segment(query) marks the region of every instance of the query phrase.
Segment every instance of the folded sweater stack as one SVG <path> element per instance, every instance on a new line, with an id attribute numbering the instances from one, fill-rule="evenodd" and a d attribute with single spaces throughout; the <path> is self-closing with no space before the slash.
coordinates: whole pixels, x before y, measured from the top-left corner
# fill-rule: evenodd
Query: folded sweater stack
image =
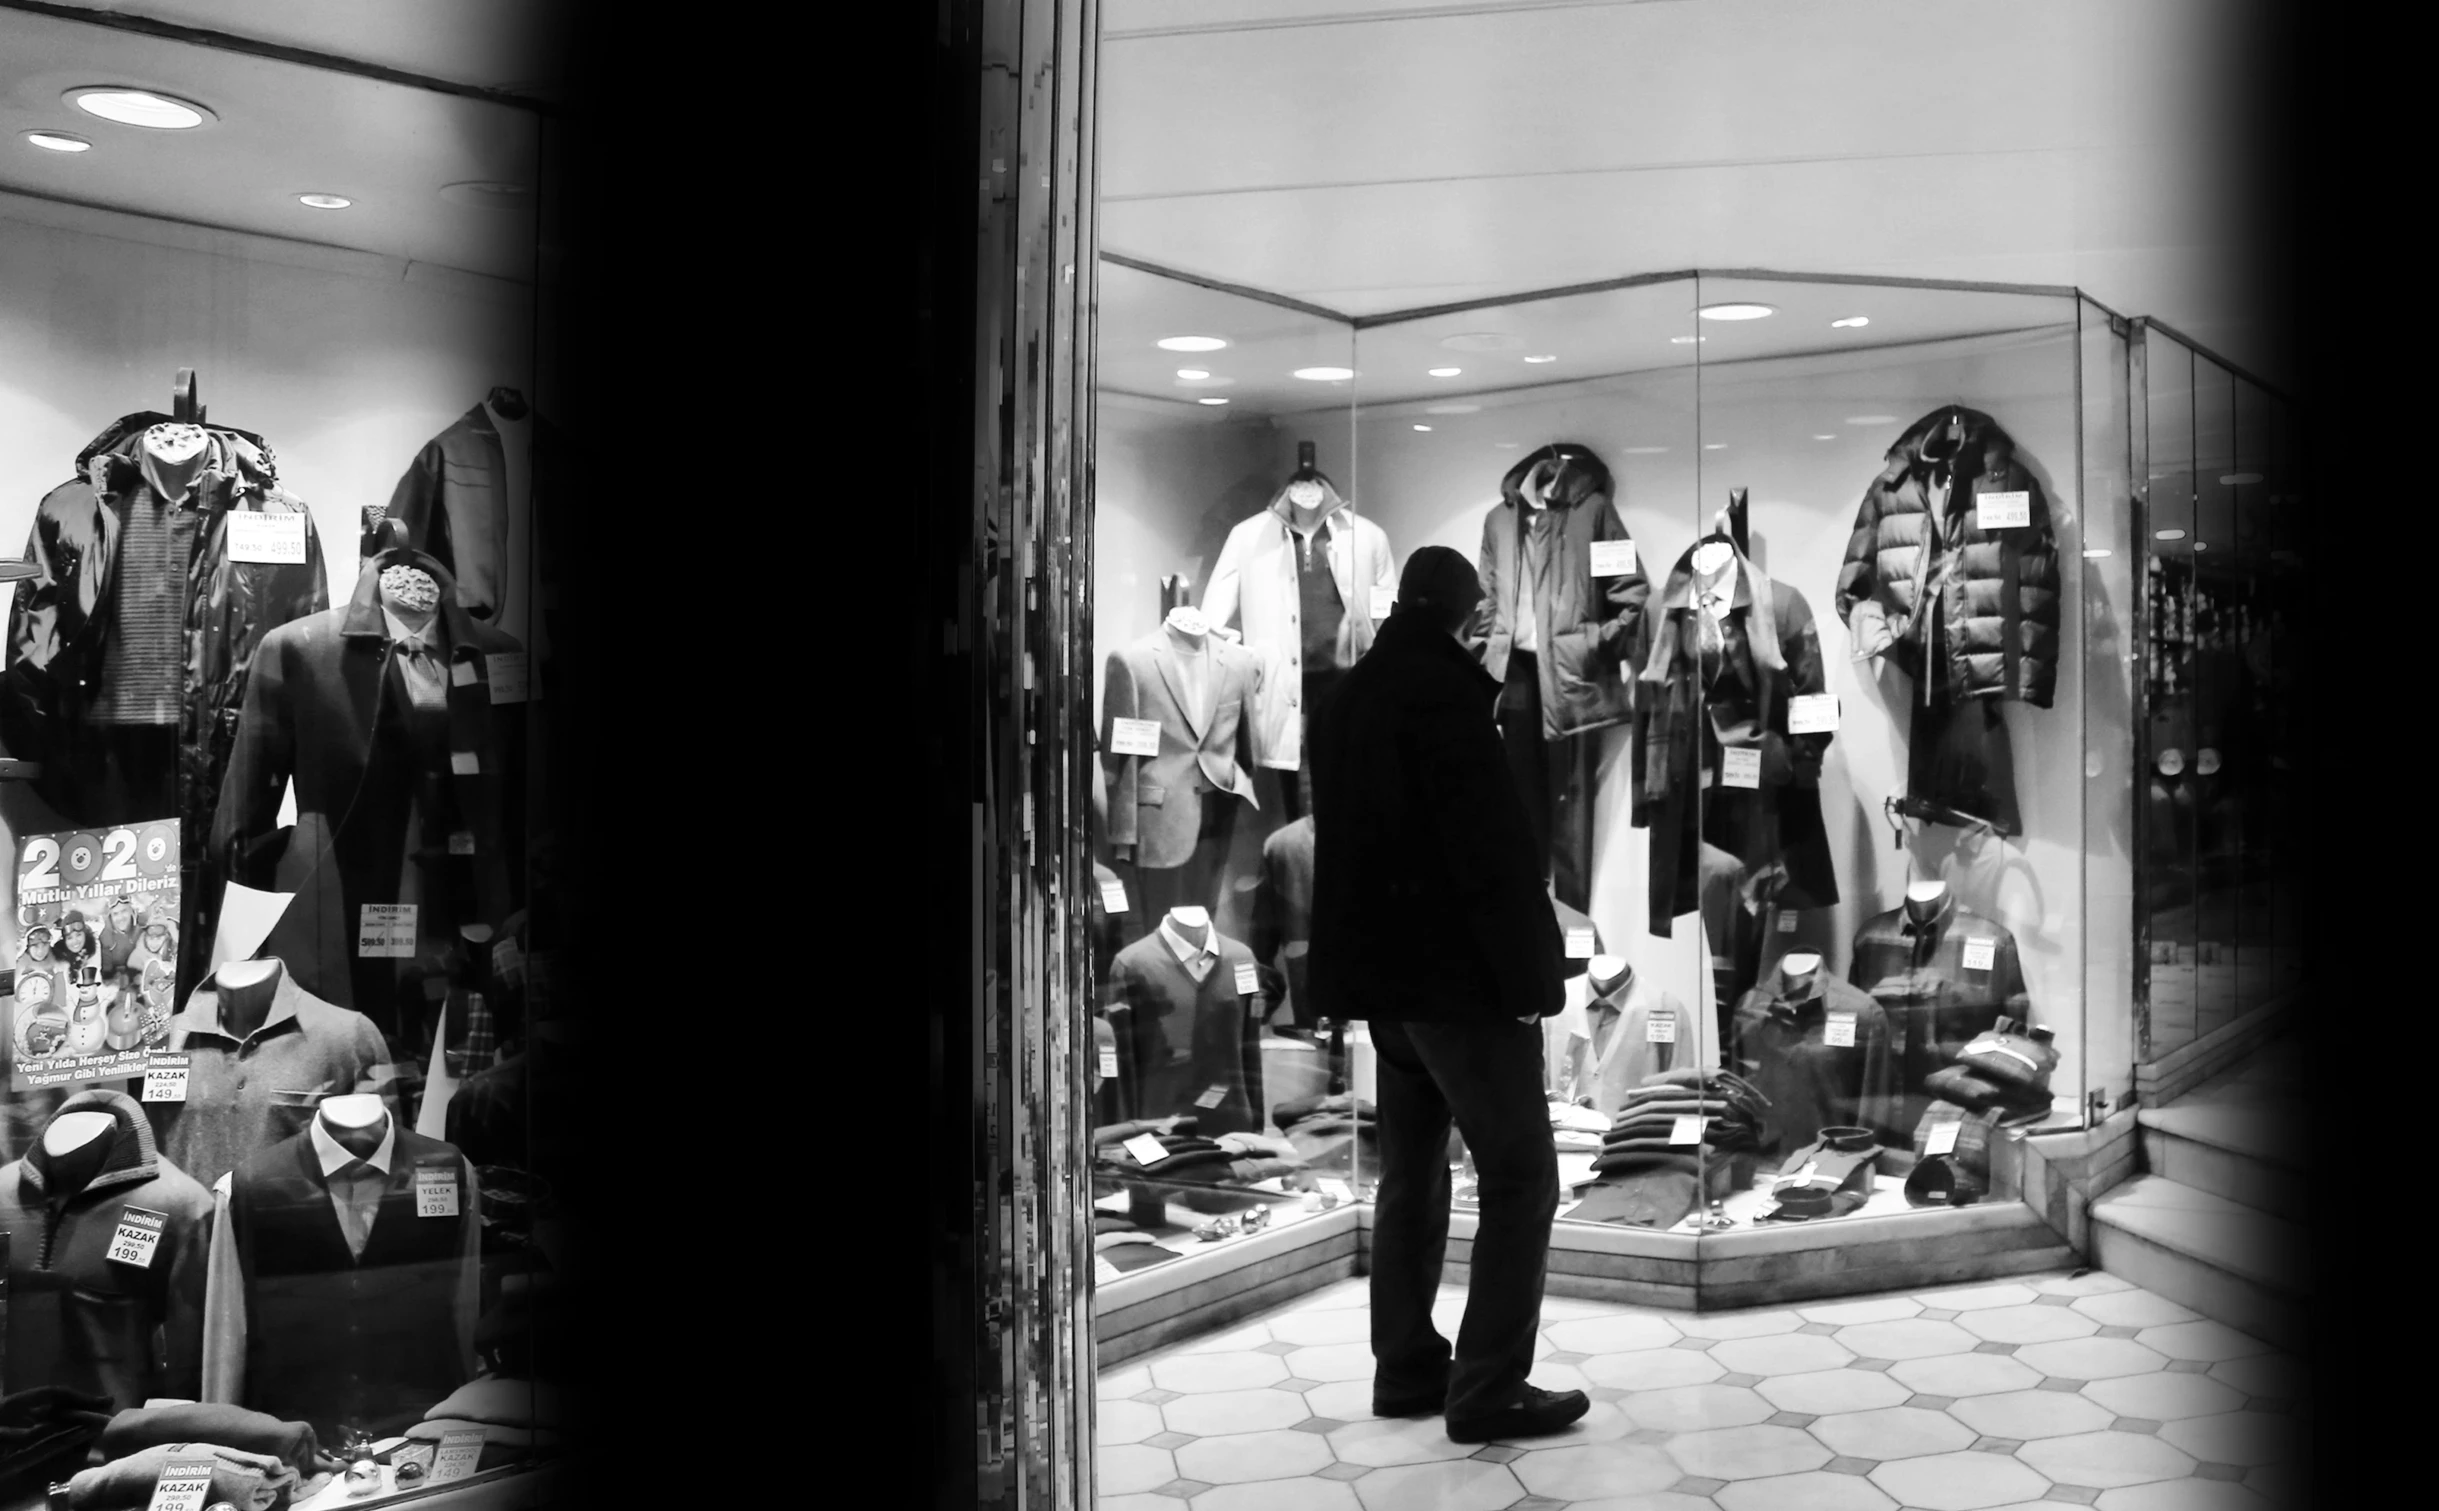
<path id="1" fill-rule="evenodd" d="M 1629 1092 L 1605 1136 L 1592 1169 L 1600 1174 L 1644 1168 L 1695 1154 L 1695 1144 L 1675 1142 L 1679 1118 L 1701 1117 L 1700 1147 L 1721 1154 L 1745 1153 L 1762 1146 L 1767 1134 L 1767 1101 L 1750 1084 L 1730 1071 L 1687 1068 L 1649 1077 Z"/>

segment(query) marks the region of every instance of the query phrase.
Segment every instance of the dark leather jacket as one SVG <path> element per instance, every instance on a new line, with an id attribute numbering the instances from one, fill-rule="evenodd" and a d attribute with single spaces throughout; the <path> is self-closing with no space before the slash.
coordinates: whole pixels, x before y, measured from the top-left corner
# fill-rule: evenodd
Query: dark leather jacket
<path id="1" fill-rule="evenodd" d="M 1530 590 L 1536 626 L 1536 656 L 1544 736 L 1553 739 L 1622 723 L 1631 709 L 1630 683 L 1642 659 L 1644 603 L 1650 591 L 1639 557 L 1632 572 L 1595 578 L 1591 548 L 1595 542 L 1632 542 L 1613 504 L 1609 469 L 1587 447 L 1562 443 L 1536 451 L 1513 466 L 1501 482 L 1502 501 L 1486 516 L 1478 567 L 1484 598 L 1466 641 L 1494 679 L 1505 681 L 1516 631 L 1515 610 L 1519 592 Z M 1544 510 L 1533 510 L 1520 491 L 1524 477 L 1546 462 L 1556 464 L 1556 478 L 1544 487 Z M 1528 529 L 1540 535 L 1538 569 L 1531 584 L 1521 582 Z"/>

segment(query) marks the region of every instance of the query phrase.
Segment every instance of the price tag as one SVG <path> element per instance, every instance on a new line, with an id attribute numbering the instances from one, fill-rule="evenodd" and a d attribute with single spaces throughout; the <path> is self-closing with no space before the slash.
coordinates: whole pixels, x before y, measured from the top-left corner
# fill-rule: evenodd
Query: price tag
<path id="1" fill-rule="evenodd" d="M 1677 1039 L 1677 1023 L 1675 1013 L 1667 1011 L 1655 1011 L 1646 1020 L 1646 1039 L 1648 1043 L 1674 1043 Z"/>
<path id="2" fill-rule="evenodd" d="M 1799 915 L 1791 911 L 1781 911 L 1777 914 L 1776 931 L 1781 934 L 1792 934 L 1797 931 L 1799 924 Z"/>
<path id="3" fill-rule="evenodd" d="M 1590 572 L 1595 578 L 1631 575 L 1636 571 L 1636 554 L 1634 544 L 1631 540 L 1595 541 L 1590 544 Z"/>
<path id="4" fill-rule="evenodd" d="M 1856 1014 L 1851 1011 L 1833 1010 L 1827 1014 L 1824 1041 L 1830 1047 L 1853 1047 L 1856 1042 Z"/>
<path id="5" fill-rule="evenodd" d="M 154 1052 L 148 1056 L 141 1100 L 145 1102 L 184 1102 L 187 1098 L 191 1056 L 185 1052 Z"/>
<path id="6" fill-rule="evenodd" d="M 1224 1083 L 1216 1083 L 1195 1099 L 1194 1105 L 1205 1110 L 1216 1108 L 1227 1097 L 1228 1089 Z"/>
<path id="7" fill-rule="evenodd" d="M 228 558 L 235 562 L 265 564 L 302 564 L 307 560 L 305 518 L 302 514 L 276 514 L 235 508 L 226 514 L 227 529 L 226 540 Z"/>
<path id="8" fill-rule="evenodd" d="M 486 674 L 490 690 L 490 700 L 494 705 L 527 702 L 530 692 L 528 652 L 519 651 L 485 655 Z"/>
<path id="9" fill-rule="evenodd" d="M 1370 589 L 1370 617 L 1377 620 L 1389 617 L 1396 599 L 1396 591 L 1394 587 L 1376 586 Z"/>
<path id="10" fill-rule="evenodd" d="M 1098 1058 L 1099 1075 L 1102 1080 L 1115 1080 L 1119 1073 L 1117 1051 L 1112 1048 L 1100 1050 Z"/>
<path id="11" fill-rule="evenodd" d="M 1122 881 L 1113 880 L 1101 885 L 1100 890 L 1104 913 L 1114 915 L 1127 913 L 1129 906 Z"/>
<path id="12" fill-rule="evenodd" d="M 1702 1115 L 1679 1115 L 1673 1119 L 1669 1142 L 1672 1146 L 1700 1144 L 1706 1120 Z"/>
<path id="13" fill-rule="evenodd" d="M 414 1172 L 414 1189 L 418 1218 L 459 1216 L 459 1183 L 457 1169 L 449 1166 L 418 1166 Z"/>
<path id="14" fill-rule="evenodd" d="M 467 1478 L 475 1472 L 479 1464 L 484 1435 L 481 1427 L 446 1431 L 442 1437 L 426 1480 L 426 1484 L 444 1484 Z"/>
<path id="15" fill-rule="evenodd" d="M 106 1254 L 107 1260 L 147 1270 L 153 1262 L 167 1221 L 166 1214 L 128 1206 L 118 1218 Z"/>
<path id="16" fill-rule="evenodd" d="M 215 1459 L 174 1459 L 162 1464 L 145 1511 L 204 1511 L 211 1486 Z"/>
<path id="17" fill-rule="evenodd" d="M 362 958 L 412 959 L 416 952 L 418 904 L 373 904 L 367 903 L 360 906 L 358 954 Z"/>
<path id="18" fill-rule="evenodd" d="M 1576 959 L 1589 959 L 1595 952 L 1594 930 L 1590 927 L 1570 927 L 1565 934 L 1565 958 Z"/>
<path id="19" fill-rule="evenodd" d="M 1118 718 L 1113 720 L 1111 753 L 1122 756 L 1158 756 L 1160 748 L 1160 723 L 1156 720 Z"/>
<path id="20" fill-rule="evenodd" d="M 1926 1132 L 1925 1156 L 1945 1155 L 1954 1151 L 1962 1126 L 1959 1121 L 1945 1121 L 1932 1125 Z"/>
<path id="21" fill-rule="evenodd" d="M 1979 526 L 1983 529 L 2026 528 L 2032 524 L 2029 491 L 1979 492 L 1974 501 Z"/>
<path id="22" fill-rule="evenodd" d="M 1839 727 L 1840 706 L 1835 694 L 1820 693 L 1793 696 L 1789 702 L 1788 728 L 1791 733 L 1835 733 Z"/>
<path id="23" fill-rule="evenodd" d="M 1167 1151 L 1156 1136 L 1146 1133 L 1127 1139 L 1123 1146 L 1139 1165 L 1151 1165 L 1167 1157 Z"/>
<path id="24" fill-rule="evenodd" d="M 1123 1273 L 1105 1257 L 1096 1255 L 1094 1263 L 1094 1275 L 1097 1282 L 1105 1283 L 1118 1279 Z"/>
<path id="25" fill-rule="evenodd" d="M 1240 962 L 1234 968 L 1234 978 L 1236 990 L 1239 995 L 1257 994 L 1261 990 L 1257 966 L 1248 962 Z"/>
<path id="26" fill-rule="evenodd" d="M 476 853 L 475 837 L 471 831 L 460 830 L 451 832 L 448 838 L 448 853 L 452 855 L 463 855 L 470 856 Z"/>
<path id="27" fill-rule="evenodd" d="M 1723 750 L 1721 781 L 1724 786 L 1731 788 L 1758 789 L 1760 785 L 1761 751 L 1753 747 L 1732 747 Z"/>
<path id="28" fill-rule="evenodd" d="M 449 754 L 452 774 L 465 775 L 479 774 L 480 766 L 478 753 L 468 751 L 453 751 Z"/>
<path id="29" fill-rule="evenodd" d="M 1989 971 L 1994 965 L 1996 939 L 1984 937 L 1966 940 L 1963 951 L 1963 965 L 1966 970 Z"/>

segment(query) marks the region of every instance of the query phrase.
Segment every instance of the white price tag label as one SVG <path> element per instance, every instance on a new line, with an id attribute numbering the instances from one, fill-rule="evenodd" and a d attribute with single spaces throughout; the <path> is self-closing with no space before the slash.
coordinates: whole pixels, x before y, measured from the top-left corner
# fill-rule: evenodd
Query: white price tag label
<path id="1" fill-rule="evenodd" d="M 490 691 L 490 700 L 494 705 L 526 702 L 530 698 L 529 653 L 518 651 L 485 655 L 486 673 Z"/>
<path id="2" fill-rule="evenodd" d="M 1106 1049 L 1099 1052 L 1098 1061 L 1099 1075 L 1102 1080 L 1115 1080 L 1119 1075 L 1118 1056 L 1115 1049 Z"/>
<path id="3" fill-rule="evenodd" d="M 1257 966 L 1249 962 L 1240 962 L 1234 968 L 1234 978 L 1236 991 L 1240 995 L 1257 994 L 1261 988 Z"/>
<path id="4" fill-rule="evenodd" d="M 264 564 L 302 564 L 307 560 L 305 517 L 299 514 L 275 514 L 235 508 L 227 513 L 227 556 L 234 562 Z"/>
<path id="5" fill-rule="evenodd" d="M 1111 751 L 1113 755 L 1150 757 L 1159 755 L 1161 726 L 1157 720 L 1118 718 L 1113 720 Z"/>
<path id="6" fill-rule="evenodd" d="M 215 1459 L 171 1459 L 160 1469 L 145 1511 L 205 1511 L 206 1499 L 210 1490 Z"/>
<path id="7" fill-rule="evenodd" d="M 1630 540 L 1595 541 L 1590 544 L 1590 572 L 1595 578 L 1631 575 L 1636 571 L 1636 555 L 1634 543 Z"/>
<path id="8" fill-rule="evenodd" d="M 148 1102 L 184 1102 L 187 1098 L 191 1056 L 185 1052 L 154 1052 L 148 1057 L 141 1100 Z"/>
<path id="9" fill-rule="evenodd" d="M 1111 915 L 1124 914 L 1129 910 L 1128 899 L 1122 882 L 1114 880 L 1101 885 L 1100 892 L 1104 912 Z"/>
<path id="10" fill-rule="evenodd" d="M 1702 1115 L 1679 1115 L 1673 1119 L 1669 1142 L 1672 1146 L 1700 1144 L 1706 1120 Z"/>
<path id="11" fill-rule="evenodd" d="M 414 1190 L 418 1218 L 453 1217 L 460 1215 L 458 1171 L 452 1166 L 418 1166 L 414 1172 Z"/>
<path id="12" fill-rule="evenodd" d="M 1984 937 L 1966 940 L 1963 951 L 1963 965 L 1966 970 L 1989 971 L 1994 966 L 1996 939 Z"/>
<path id="13" fill-rule="evenodd" d="M 469 775 L 479 774 L 480 768 L 479 755 L 475 752 L 453 750 L 450 755 L 450 763 L 452 774 Z"/>
<path id="14" fill-rule="evenodd" d="M 1646 1040 L 1650 1043 L 1674 1043 L 1677 1039 L 1677 1021 L 1674 1012 L 1658 1011 L 1648 1016 L 1646 1024 Z"/>
<path id="15" fill-rule="evenodd" d="M 1832 1047 L 1853 1047 L 1856 1043 L 1856 1014 L 1851 1011 L 1833 1010 L 1827 1014 L 1824 1036 L 1824 1043 Z"/>
<path id="16" fill-rule="evenodd" d="M 1207 1110 L 1218 1107 L 1227 1096 L 1228 1088 L 1224 1083 L 1218 1083 L 1211 1086 L 1202 1094 L 1195 1099 L 1194 1106 Z"/>
<path id="17" fill-rule="evenodd" d="M 1370 617 L 1376 620 L 1389 618 L 1396 599 L 1396 591 L 1394 587 L 1376 586 L 1370 589 L 1369 596 Z"/>
<path id="18" fill-rule="evenodd" d="M 1777 914 L 1776 931 L 1781 934 L 1792 934 L 1797 931 L 1799 924 L 1799 915 L 1795 912 L 1782 910 Z"/>
<path id="19" fill-rule="evenodd" d="M 1834 733 L 1839 729 L 1840 706 L 1835 694 L 1820 693 L 1793 696 L 1789 702 L 1788 727 L 1792 734 L 1820 733 Z"/>
<path id="20" fill-rule="evenodd" d="M 1146 1133 L 1127 1139 L 1123 1146 L 1139 1165 L 1151 1165 L 1167 1157 L 1167 1151 L 1156 1136 Z"/>
<path id="21" fill-rule="evenodd" d="M 1925 1156 L 1936 1156 L 1950 1153 L 1955 1149 L 1962 1124 L 1957 1121 L 1945 1121 L 1931 1126 L 1926 1132 Z"/>
<path id="22" fill-rule="evenodd" d="M 1589 959 L 1595 952 L 1594 930 L 1588 926 L 1569 927 L 1565 935 L 1565 958 L 1576 959 Z"/>
<path id="23" fill-rule="evenodd" d="M 2001 491 L 1976 494 L 1975 505 L 1978 522 L 1981 529 L 2026 528 L 2032 524 L 2029 491 Z"/>
<path id="24" fill-rule="evenodd" d="M 153 1262 L 167 1221 L 166 1214 L 128 1206 L 119 1216 L 106 1252 L 107 1260 L 148 1270 Z"/>
<path id="25" fill-rule="evenodd" d="M 1757 747 L 1732 747 L 1722 750 L 1721 783 L 1728 788 L 1758 789 L 1760 785 L 1761 753 Z"/>
<path id="26" fill-rule="evenodd" d="M 426 1484 L 445 1484 L 470 1477 L 478 1467 L 485 1435 L 480 1427 L 446 1431 L 442 1437 L 426 1480 Z"/>
<path id="27" fill-rule="evenodd" d="M 358 953 L 361 958 L 412 959 L 416 952 L 418 904 L 367 904 L 360 906 Z"/>

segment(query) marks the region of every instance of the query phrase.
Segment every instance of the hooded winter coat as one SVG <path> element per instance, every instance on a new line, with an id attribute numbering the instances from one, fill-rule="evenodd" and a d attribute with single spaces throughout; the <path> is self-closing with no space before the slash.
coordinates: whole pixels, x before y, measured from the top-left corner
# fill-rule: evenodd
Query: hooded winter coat
<path id="1" fill-rule="evenodd" d="M 1977 411 L 1950 404 L 1910 425 L 1887 454 L 1885 468 L 1865 490 L 1838 580 L 1835 608 L 1863 646 L 1873 644 L 1882 625 L 1894 639 L 1887 651 L 1928 699 L 1936 685 L 1950 698 L 1993 697 L 2051 705 L 2059 657 L 2061 580 L 2057 545 L 2043 492 L 1997 421 Z M 1979 501 L 1992 493 L 2028 494 L 2029 526 L 1985 528 Z"/>
<path id="2" fill-rule="evenodd" d="M 1612 479 L 1605 463 L 1580 443 L 1559 443 L 1522 458 L 1501 480 L 1501 501 L 1486 515 L 1478 567 L 1484 597 L 1466 641 L 1493 678 L 1504 683 L 1516 635 L 1519 594 L 1529 591 L 1537 632 L 1537 671 L 1545 738 L 1556 739 L 1617 724 L 1626 720 L 1632 705 L 1629 684 L 1643 653 L 1643 607 L 1650 590 L 1639 557 L 1629 571 L 1594 576 L 1593 544 L 1633 541 L 1612 502 Z M 1544 509 L 1534 510 L 1521 492 L 1524 478 L 1547 463 L 1556 473 L 1543 487 Z M 1530 583 L 1522 582 L 1528 532 L 1541 537 L 1537 570 Z"/>

